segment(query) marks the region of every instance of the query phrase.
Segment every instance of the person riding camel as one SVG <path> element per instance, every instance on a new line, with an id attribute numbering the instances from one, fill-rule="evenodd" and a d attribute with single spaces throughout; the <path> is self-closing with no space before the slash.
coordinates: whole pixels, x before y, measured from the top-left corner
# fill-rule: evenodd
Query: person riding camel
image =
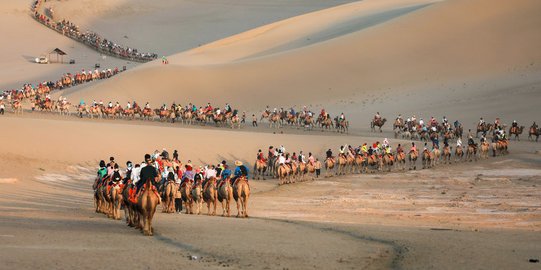
<path id="1" fill-rule="evenodd" d="M 108 104 L 108 108 L 113 108 L 113 103 L 110 101 Z"/>
<path id="2" fill-rule="evenodd" d="M 245 177 L 246 181 L 248 181 L 248 176 L 249 172 L 248 168 L 240 161 L 238 160 L 234 162 L 237 167 L 236 167 L 234 172 L 234 176 L 231 180 L 231 184 L 234 185 L 236 181 L 239 177 Z"/>
<path id="3" fill-rule="evenodd" d="M 125 184 L 130 180 L 132 179 L 133 165 L 131 161 L 127 161 L 126 164 L 126 169 L 124 174 L 125 176 L 123 180 L 124 185 Z"/>
<path id="4" fill-rule="evenodd" d="M 213 106 L 212 108 L 211 103 L 207 103 L 207 106 L 205 108 L 205 113 L 212 112 L 213 110 Z"/>
<path id="5" fill-rule="evenodd" d="M 364 156 L 368 151 L 368 148 L 367 143 L 363 143 L 363 145 L 361 147 L 361 152 Z"/>
<path id="6" fill-rule="evenodd" d="M 308 161 L 310 165 L 314 166 L 315 159 L 311 152 L 309 152 L 308 157 Z"/>
<path id="7" fill-rule="evenodd" d="M 299 162 L 304 164 L 306 163 L 305 158 L 305 157 L 302 151 L 300 151 L 298 156 L 298 160 Z"/>
<path id="8" fill-rule="evenodd" d="M 384 138 L 382 146 L 385 148 L 388 146 L 389 146 L 389 142 L 388 138 Z"/>
<path id="9" fill-rule="evenodd" d="M 231 113 L 232 111 L 232 109 L 230 105 L 228 104 L 230 103 L 226 103 L 225 107 L 224 108 L 225 113 L 228 114 L 226 113 Z"/>
<path id="10" fill-rule="evenodd" d="M 146 102 L 144 109 L 145 108 L 146 109 L 150 109 L 150 105 L 149 102 Z"/>
<path id="11" fill-rule="evenodd" d="M 324 119 L 326 119 L 327 114 L 324 108 L 322 108 L 320 114 L 320 116 Z"/>
<path id="12" fill-rule="evenodd" d="M 378 122 L 381 118 L 381 116 L 379 112 L 377 112 L 374 117 L 374 122 Z"/>
<path id="13" fill-rule="evenodd" d="M 290 159 L 291 162 L 296 162 L 298 159 L 297 155 L 294 151 L 291 157 L 291 161 Z"/>
<path id="14" fill-rule="evenodd" d="M 97 175 L 100 180 L 102 180 L 108 175 L 106 165 L 104 160 L 101 160 L 99 164 L 99 168 L 97 172 Z"/>
<path id="15" fill-rule="evenodd" d="M 399 154 L 403 152 L 404 152 L 403 147 L 400 145 L 402 144 L 398 144 L 396 151 L 398 155 Z"/>
<path id="16" fill-rule="evenodd" d="M 495 129 L 500 127 L 500 119 L 498 118 L 496 118 L 494 122 L 494 127 Z"/>
<path id="17" fill-rule="evenodd" d="M 512 132 L 517 132 L 518 128 L 518 124 L 516 120 L 513 120 L 511 127 L 511 129 L 514 131 Z"/>
<path id="18" fill-rule="evenodd" d="M 326 152 L 326 159 L 334 160 L 333 154 L 331 150 L 332 149 L 328 149 Z"/>
<path id="19" fill-rule="evenodd" d="M 339 151 L 339 156 L 344 157 L 342 158 L 346 158 L 345 151 L 346 153 L 346 148 L 344 146 L 340 146 Z"/>
<path id="20" fill-rule="evenodd" d="M 417 153 L 417 148 L 414 142 L 412 142 L 412 145 L 410 149 L 409 153 L 413 153 L 417 154 L 418 152 Z"/>
<path id="21" fill-rule="evenodd" d="M 345 121 L 345 116 L 343 112 L 342 112 L 339 118 L 340 119 L 340 123 L 341 122 Z"/>
<path id="22" fill-rule="evenodd" d="M 118 184 L 122 179 L 119 169 L 119 167 L 117 163 L 116 165 L 115 163 L 114 168 L 110 183 L 113 184 Z"/>
<path id="23" fill-rule="evenodd" d="M 260 148 L 257 154 L 257 160 L 263 163 L 266 163 L 267 160 L 264 157 L 264 155 L 261 149 Z"/>
<path id="24" fill-rule="evenodd" d="M 470 135 L 468 138 L 468 146 L 469 146 L 473 147 L 474 151 L 477 149 L 477 145 L 474 141 L 473 137 Z"/>
<path id="25" fill-rule="evenodd" d="M 146 165 L 146 166 L 141 169 L 140 175 L 140 179 L 137 183 L 136 188 L 136 193 L 139 194 L 139 193 L 146 182 L 149 178 L 152 184 L 152 185 L 156 186 L 159 180 L 159 176 L 156 169 L 153 165 L 150 154 L 145 154 L 144 158 Z"/>

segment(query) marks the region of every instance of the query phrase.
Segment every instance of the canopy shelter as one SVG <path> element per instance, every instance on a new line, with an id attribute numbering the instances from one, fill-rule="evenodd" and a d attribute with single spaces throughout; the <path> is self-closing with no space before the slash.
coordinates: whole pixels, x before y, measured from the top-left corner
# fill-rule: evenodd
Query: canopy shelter
<path id="1" fill-rule="evenodd" d="M 49 53 L 49 60 L 51 60 L 51 59 L 50 55 L 52 54 L 56 54 L 56 62 L 59 62 L 59 56 L 62 64 L 63 62 L 63 56 L 68 54 L 66 53 L 60 49 L 58 48 L 57 48 L 55 49 Z"/>

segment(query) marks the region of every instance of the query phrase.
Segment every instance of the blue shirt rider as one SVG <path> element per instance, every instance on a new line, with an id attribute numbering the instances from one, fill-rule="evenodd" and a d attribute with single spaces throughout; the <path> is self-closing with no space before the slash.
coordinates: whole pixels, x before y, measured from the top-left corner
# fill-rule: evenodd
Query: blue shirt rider
<path id="1" fill-rule="evenodd" d="M 236 179 L 242 176 L 246 177 L 246 180 L 248 180 L 248 176 L 249 172 L 248 168 L 240 161 L 236 160 L 235 164 L 237 167 L 235 169 L 234 176 L 231 180 L 231 184 L 233 185 L 235 183 Z"/>

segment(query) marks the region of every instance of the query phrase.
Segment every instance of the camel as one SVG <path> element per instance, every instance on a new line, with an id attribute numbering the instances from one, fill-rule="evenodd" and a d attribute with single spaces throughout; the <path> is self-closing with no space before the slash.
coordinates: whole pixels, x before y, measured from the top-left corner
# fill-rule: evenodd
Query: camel
<path id="1" fill-rule="evenodd" d="M 385 123 L 387 121 L 386 118 L 382 118 L 384 119 L 376 119 L 372 120 L 370 124 L 371 130 L 372 132 L 376 132 L 376 127 L 379 127 L 380 134 L 382 131 L 382 127 Z"/>
<path id="2" fill-rule="evenodd" d="M 245 177 L 241 175 L 236 181 L 233 187 L 233 196 L 237 204 L 237 210 L 238 212 L 237 217 L 243 217 L 247 218 L 248 216 L 247 208 L 249 196 L 250 196 L 250 189 L 247 181 Z"/>
<path id="3" fill-rule="evenodd" d="M 476 134 L 476 138 L 478 138 L 478 134 L 481 132 L 484 136 L 485 135 L 492 130 L 493 130 L 494 127 L 493 124 L 482 123 L 477 125 Z"/>
<path id="4" fill-rule="evenodd" d="M 139 222 L 135 220 L 135 216 L 136 216 L 135 212 L 136 210 L 134 204 L 130 201 L 129 197 L 130 193 L 130 188 L 134 188 L 131 182 L 131 180 L 129 180 L 127 184 L 124 188 L 122 192 L 122 195 L 124 207 L 126 222 L 128 226 L 132 227 L 139 223 Z"/>
<path id="5" fill-rule="evenodd" d="M 306 174 L 312 175 L 311 176 L 311 180 L 314 180 L 314 176 L 316 171 L 315 166 L 315 165 L 309 162 L 307 163 L 306 164 L 306 169 L 305 167 Z"/>
<path id="6" fill-rule="evenodd" d="M 212 215 L 212 216 L 216 215 L 217 202 L 218 198 L 218 192 L 216 186 L 216 179 L 215 177 L 211 177 L 207 182 L 203 190 L 203 199 L 207 206 L 208 212 L 207 210 L 207 215 Z M 211 214 L 211 205 L 213 206 L 213 210 Z"/>
<path id="7" fill-rule="evenodd" d="M 328 117 L 324 119 L 321 122 L 321 126 L 322 130 L 321 130 L 322 132 L 324 128 L 327 129 L 335 128 L 334 127 L 333 121 L 329 118 Z"/>
<path id="8" fill-rule="evenodd" d="M 346 169 L 347 172 L 349 168 L 349 174 L 353 174 L 355 169 L 355 158 L 352 154 L 348 154 L 347 156 Z"/>
<path id="9" fill-rule="evenodd" d="M 432 163 L 431 158 L 432 156 L 430 151 L 426 150 L 424 150 L 422 156 L 422 161 L 423 169 L 427 168 L 431 168 L 430 167 Z"/>
<path id="10" fill-rule="evenodd" d="M 480 152 L 480 157 L 483 159 L 488 159 L 489 146 L 490 146 L 488 142 L 484 141 L 486 142 L 481 143 Z"/>
<path id="11" fill-rule="evenodd" d="M 444 146 L 443 150 L 442 159 L 443 160 L 443 164 L 450 164 L 451 162 L 451 147 L 447 146 Z"/>
<path id="12" fill-rule="evenodd" d="M 270 125 L 269 128 L 272 128 L 274 124 L 275 128 L 281 128 L 280 115 L 278 113 L 274 113 L 269 116 L 269 121 Z"/>
<path id="13" fill-rule="evenodd" d="M 507 151 L 508 146 L 508 142 L 509 141 L 500 139 L 493 143 L 492 144 L 493 154 L 494 158 L 496 155 L 503 155 L 508 153 L 508 149 Z"/>
<path id="14" fill-rule="evenodd" d="M 139 194 L 137 202 L 137 206 L 139 218 L 139 226 L 143 231 L 144 236 L 153 236 L 152 220 L 156 210 L 158 204 L 160 199 L 155 190 L 149 177 L 144 185 L 144 190 Z"/>
<path id="15" fill-rule="evenodd" d="M 265 173 L 267 169 L 267 163 L 263 160 L 259 160 L 258 158 L 254 164 L 254 170 L 253 179 L 256 179 L 256 176 L 259 181 L 260 177 L 262 177 L 264 181 L 265 179 Z"/>
<path id="16" fill-rule="evenodd" d="M 223 179 L 219 187 L 217 197 L 218 195 L 218 199 L 222 204 L 222 216 L 225 216 L 230 217 L 230 204 L 233 199 L 233 190 L 230 183 L 230 179 L 228 178 L 224 180 Z"/>
<path id="17" fill-rule="evenodd" d="M 299 162 L 298 167 L 298 177 L 299 181 L 303 182 L 304 181 L 304 177 L 307 172 L 307 168 L 306 163 L 302 162 Z"/>
<path id="18" fill-rule="evenodd" d="M 345 171 L 347 164 L 347 158 L 342 155 L 339 155 L 338 160 L 338 165 L 336 173 L 336 175 L 345 175 Z"/>
<path id="19" fill-rule="evenodd" d="M 337 116 L 335 119 L 335 126 L 337 130 L 337 132 L 342 133 L 348 133 L 349 121 L 345 120 L 340 120 Z"/>
<path id="20" fill-rule="evenodd" d="M 110 191 L 111 204 L 112 216 L 113 219 L 120 220 L 121 218 L 120 209 L 122 204 L 123 198 L 122 192 L 123 188 L 123 184 L 114 184 Z"/>
<path id="21" fill-rule="evenodd" d="M 193 214 L 193 210 L 192 208 L 193 204 L 192 191 L 191 193 L 192 187 L 192 181 L 188 179 L 181 185 L 181 192 L 182 200 L 185 204 L 186 214 Z"/>
<path id="22" fill-rule="evenodd" d="M 195 209 L 194 214 L 200 215 L 203 201 L 202 189 L 202 185 L 201 180 L 197 180 L 199 181 L 196 181 L 191 191 L 193 202 L 195 205 Z"/>
<path id="23" fill-rule="evenodd" d="M 466 161 L 470 161 L 471 162 L 473 160 L 477 161 L 477 152 L 476 148 L 473 145 L 469 145 L 467 149 L 466 156 Z"/>
<path id="24" fill-rule="evenodd" d="M 403 152 L 397 152 L 396 155 L 396 163 L 399 170 L 405 170 L 406 156 L 407 155 Z"/>
<path id="25" fill-rule="evenodd" d="M 387 169 L 388 172 L 390 172 L 394 163 L 394 157 L 390 154 L 384 154 L 382 158 L 381 159 L 381 170 Z"/>
<path id="26" fill-rule="evenodd" d="M 413 166 L 413 170 L 416 170 L 416 163 L 418 156 L 417 152 L 415 151 L 410 151 L 408 155 L 409 166 L 409 170 L 412 170 L 412 164 Z"/>
<path id="27" fill-rule="evenodd" d="M 524 127 L 525 126 L 521 126 L 519 127 L 511 127 L 509 131 L 509 137 L 510 139 L 513 134 L 515 139 L 515 140 L 520 141 L 519 135 L 523 133 Z"/>
<path id="28" fill-rule="evenodd" d="M 175 211 L 174 198 L 176 192 L 175 191 L 175 182 L 171 180 L 168 180 L 165 185 L 164 192 L 165 198 L 162 212 L 165 213 L 174 213 Z"/>
<path id="29" fill-rule="evenodd" d="M 541 128 L 537 128 L 537 125 L 532 125 L 529 130 L 529 134 L 528 139 L 533 141 L 533 136 L 537 137 L 536 138 L 535 141 L 538 142 L 539 137 L 541 134 Z"/>
<path id="30" fill-rule="evenodd" d="M 354 156 L 356 157 L 355 158 L 354 165 L 358 173 L 362 173 L 366 171 L 366 160 L 362 155 L 358 154 Z M 355 174 L 355 169 L 354 172 Z"/>
<path id="31" fill-rule="evenodd" d="M 296 161 L 294 160 L 288 165 L 290 166 L 290 170 L 289 172 L 290 174 L 289 183 L 295 183 L 297 178 L 299 174 L 298 169 L 298 165 Z"/>
<path id="32" fill-rule="evenodd" d="M 231 127 L 233 130 L 236 126 L 237 129 L 239 129 L 241 128 L 240 117 L 239 119 L 238 115 L 236 115 L 231 118 Z"/>
<path id="33" fill-rule="evenodd" d="M 457 148 L 455 150 L 455 162 L 463 161 L 462 160 L 462 159 L 464 155 L 463 149 L 462 146 L 457 146 Z"/>
<path id="34" fill-rule="evenodd" d="M 278 166 L 277 172 L 279 180 L 279 185 L 282 185 L 288 182 L 287 180 L 290 174 L 290 170 L 291 170 L 287 165 L 283 164 L 282 164 Z"/>
<path id="35" fill-rule="evenodd" d="M 18 114 L 22 115 L 23 113 L 23 107 L 21 102 L 17 100 L 12 103 L 12 109 L 14 114 Z"/>
<path id="36" fill-rule="evenodd" d="M 437 165 L 439 161 L 441 158 L 441 150 L 440 152 L 439 148 L 435 147 L 434 149 L 433 147 L 432 153 L 433 157 L 432 162 L 432 166 L 433 166 Z"/>
<path id="37" fill-rule="evenodd" d="M 367 157 L 367 167 L 370 167 L 371 171 L 371 173 L 373 173 L 375 172 L 375 168 L 379 170 L 381 168 L 380 164 L 380 160 L 379 160 L 377 155 L 376 154 L 372 154 Z"/>

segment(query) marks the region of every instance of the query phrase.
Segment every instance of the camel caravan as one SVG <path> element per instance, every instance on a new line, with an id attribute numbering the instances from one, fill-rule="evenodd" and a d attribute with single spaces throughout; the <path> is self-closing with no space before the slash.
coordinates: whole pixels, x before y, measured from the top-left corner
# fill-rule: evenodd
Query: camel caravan
<path id="1" fill-rule="evenodd" d="M 115 42 L 107 39 L 92 31 L 81 31 L 77 25 L 67 20 L 55 20 L 54 12 L 52 8 L 42 8 L 42 5 L 47 0 L 36 0 L 31 6 L 31 11 L 35 20 L 53 30 L 76 41 L 80 42 L 101 53 L 110 55 L 122 59 L 140 62 L 147 62 L 157 59 L 158 55 L 155 53 L 140 53 L 137 49 L 129 47 L 124 47 Z M 45 10 L 41 13 L 41 9 Z"/>
<path id="2" fill-rule="evenodd" d="M 268 176 L 279 179 L 279 185 L 305 181 L 309 179 L 312 180 L 319 177 L 321 168 L 321 162 L 313 156 L 310 151 L 306 157 L 301 150 L 298 155 L 294 151 L 290 156 L 290 153 L 285 151 L 283 145 L 276 149 L 270 145 L 266 159 L 261 149 L 258 151 L 256 160 L 254 163 L 254 168 L 253 179 L 261 179 L 266 180 L 265 176 Z"/>
<path id="3" fill-rule="evenodd" d="M 235 162 L 235 170 L 231 171 L 225 160 L 218 164 L 195 168 L 189 161 L 184 166 L 178 158 L 178 153 L 175 149 L 172 158 L 164 148 L 162 152 L 156 150 L 152 155 L 146 154 L 142 163 L 134 165 L 130 160 L 126 164 L 126 169 L 121 171 L 113 156 L 108 164 L 101 160 L 93 187 L 94 193 L 95 211 L 113 219 L 120 220 L 122 208 L 128 226 L 141 230 L 144 235 L 152 236 L 154 232 L 152 224 L 155 213 L 160 204 L 163 213 L 181 213 L 184 207 L 186 214 L 201 214 L 204 203 L 207 209 L 207 215 L 216 216 L 218 204 L 221 204 L 222 216 L 231 217 L 231 205 L 235 200 L 237 208 L 237 217 L 248 218 L 248 203 L 250 195 L 250 187 L 248 181 L 248 168 L 239 161 Z"/>
<path id="4" fill-rule="evenodd" d="M 345 118 L 343 113 L 333 118 L 323 108 L 317 118 L 314 118 L 316 114 L 308 109 L 305 105 L 301 111 L 297 112 L 292 107 L 288 110 L 274 108 L 272 112 L 268 106 L 261 114 L 260 121 L 267 120 L 269 124 L 269 128 L 281 128 L 285 126 L 295 127 L 299 129 L 301 127 L 305 130 L 313 130 L 316 126 L 322 131 L 326 130 L 335 131 L 341 133 L 348 133 L 349 123 Z"/>

